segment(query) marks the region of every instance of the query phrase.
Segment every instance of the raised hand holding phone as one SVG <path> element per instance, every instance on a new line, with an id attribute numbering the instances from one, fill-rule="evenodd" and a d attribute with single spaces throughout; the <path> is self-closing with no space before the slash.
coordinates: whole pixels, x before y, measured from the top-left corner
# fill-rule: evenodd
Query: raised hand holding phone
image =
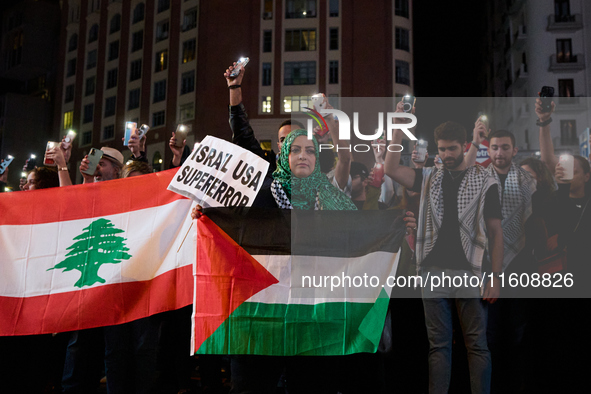
<path id="1" fill-rule="evenodd" d="M 245 67 L 248 61 L 244 62 L 240 62 L 240 59 L 238 62 L 234 62 L 233 65 L 228 68 L 224 74 L 227 81 L 228 87 L 236 85 L 240 85 L 244 76 L 245 71 Z"/>

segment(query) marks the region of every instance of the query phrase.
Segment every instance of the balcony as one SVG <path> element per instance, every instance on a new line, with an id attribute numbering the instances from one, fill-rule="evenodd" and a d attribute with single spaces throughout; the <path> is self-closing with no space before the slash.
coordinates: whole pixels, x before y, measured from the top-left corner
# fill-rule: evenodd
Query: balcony
<path id="1" fill-rule="evenodd" d="M 561 32 L 574 31 L 579 30 L 583 28 L 583 22 L 581 14 L 575 14 L 573 15 L 549 15 L 548 22 L 547 31 L 556 32 Z"/>
<path id="2" fill-rule="evenodd" d="M 527 38 L 527 30 L 525 25 L 520 25 L 518 28 L 517 32 L 514 33 L 514 38 L 513 42 L 514 46 L 517 50 L 521 50 L 524 46 Z"/>
<path id="3" fill-rule="evenodd" d="M 514 83 L 516 88 L 520 88 L 520 87 L 524 86 L 528 78 L 528 71 L 527 64 L 526 64 L 521 63 L 520 67 L 517 71 L 516 70 Z"/>
<path id="4" fill-rule="evenodd" d="M 549 71 L 557 73 L 569 73 L 578 72 L 585 69 L 585 58 L 583 54 L 579 54 L 566 57 L 560 62 L 555 54 L 550 57 L 550 62 Z"/>

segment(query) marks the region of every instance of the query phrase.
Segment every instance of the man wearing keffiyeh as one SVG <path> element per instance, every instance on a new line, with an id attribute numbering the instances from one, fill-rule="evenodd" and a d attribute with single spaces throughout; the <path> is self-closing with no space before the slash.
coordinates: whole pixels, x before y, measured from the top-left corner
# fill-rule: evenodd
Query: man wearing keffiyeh
<path id="1" fill-rule="evenodd" d="M 468 276 L 482 278 L 482 259 L 488 242 L 491 255 L 493 273 L 501 273 L 503 257 L 503 231 L 501 225 L 501 211 L 497 181 L 481 166 L 467 166 L 463 153 L 466 147 L 466 130 L 455 122 L 446 122 L 435 129 L 435 140 L 444 168 L 438 169 L 433 167 L 414 170 L 400 165 L 400 153 L 391 151 L 386 155 L 385 166 L 386 174 L 402 185 L 421 194 L 418 222 L 416 253 L 417 264 L 423 279 L 446 276 L 453 278 Z M 448 393 L 451 377 L 451 355 L 453 330 L 452 309 L 455 303 L 461 324 L 467 349 L 472 393 L 490 393 L 491 358 L 486 339 L 487 313 L 487 303 L 494 303 L 499 296 L 500 284 L 497 280 L 494 286 L 487 280 L 483 289 L 466 286 L 453 286 L 448 281 L 445 286 L 431 287 L 432 282 L 423 283 L 422 289 L 425 318 L 430 345 L 429 358 L 429 393 Z M 395 133 L 391 144 L 401 144 L 402 133 Z M 403 112 L 402 102 L 397 105 L 397 112 Z"/>
<path id="2" fill-rule="evenodd" d="M 503 272 L 511 264 L 510 272 L 523 272 L 533 256 L 525 250 L 525 225 L 532 212 L 532 196 L 536 189 L 536 181 L 528 172 L 512 161 L 518 150 L 515 144 L 515 137 L 511 132 L 504 130 L 497 130 L 490 135 L 489 154 L 492 163 L 487 169 L 488 173 L 495 178 L 500 186 L 499 193 L 502 209 L 502 219 L 504 251 Z M 527 306 L 525 299 L 505 297 L 497 303 L 489 308 L 489 315 L 487 337 L 489 347 L 495 367 L 492 377 L 493 386 L 500 392 L 504 392 L 513 387 L 519 387 L 523 384 L 523 375 L 524 355 L 522 347 L 522 340 L 526 327 Z M 508 360 L 505 362 L 496 362 L 500 360 Z"/>

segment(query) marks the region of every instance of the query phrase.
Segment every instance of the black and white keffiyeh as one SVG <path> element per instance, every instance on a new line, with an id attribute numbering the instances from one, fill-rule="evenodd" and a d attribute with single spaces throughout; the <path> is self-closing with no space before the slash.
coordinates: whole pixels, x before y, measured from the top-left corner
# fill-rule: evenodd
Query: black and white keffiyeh
<path id="1" fill-rule="evenodd" d="M 512 163 L 506 180 L 503 188 L 499 187 L 499 197 L 502 207 L 502 222 L 504 246 L 504 250 L 503 271 L 525 246 L 525 223 L 532 213 L 532 196 L 536 189 L 536 181 L 529 173 L 520 167 Z M 488 173 L 496 179 L 500 185 L 500 177 L 491 164 L 487 169 Z"/>
<path id="2" fill-rule="evenodd" d="M 487 243 L 486 230 L 484 218 L 484 211 L 485 197 L 488 189 L 497 182 L 483 167 L 476 165 L 468 168 L 461 182 L 458 192 L 458 216 L 460 228 L 460 237 L 463 249 L 475 275 L 480 276 L 482 269 L 482 260 Z M 435 244 L 443 222 L 444 206 L 442 184 L 445 169 L 430 168 L 423 168 L 423 182 L 420 203 L 416 245 L 416 255 L 418 267 L 433 248 Z"/>
<path id="3" fill-rule="evenodd" d="M 271 184 L 271 192 L 277 204 L 280 209 L 294 209 L 286 193 L 278 181 L 274 180 Z M 317 195 L 315 205 L 315 210 L 319 210 L 319 201 Z"/>

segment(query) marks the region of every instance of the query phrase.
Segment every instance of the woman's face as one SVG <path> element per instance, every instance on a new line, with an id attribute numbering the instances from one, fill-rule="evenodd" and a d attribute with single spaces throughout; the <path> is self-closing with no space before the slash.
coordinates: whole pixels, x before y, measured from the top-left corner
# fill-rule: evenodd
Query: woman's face
<path id="1" fill-rule="evenodd" d="M 289 164 L 292 174 L 296 177 L 301 178 L 305 178 L 312 174 L 314 170 L 316 162 L 315 147 L 314 142 L 303 135 L 301 135 L 294 140 L 291 146 L 289 156 Z"/>
<path id="2" fill-rule="evenodd" d="M 36 190 L 36 183 L 35 174 L 36 173 L 32 172 L 28 174 L 27 181 L 23 187 L 23 190 Z"/>

